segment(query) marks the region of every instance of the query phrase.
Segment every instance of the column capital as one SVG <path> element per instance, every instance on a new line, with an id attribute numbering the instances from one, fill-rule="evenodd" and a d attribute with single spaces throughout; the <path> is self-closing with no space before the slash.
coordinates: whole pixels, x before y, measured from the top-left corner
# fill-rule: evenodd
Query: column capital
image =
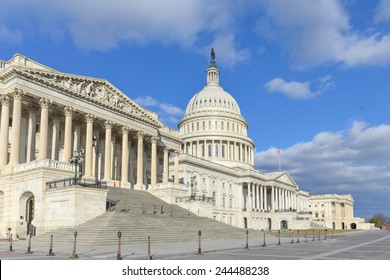
<path id="1" fill-rule="evenodd" d="M 27 106 L 27 107 L 29 110 L 30 111 L 34 112 L 38 111 L 38 110 L 40 107 L 38 105 L 31 103 L 30 102 Z"/>
<path id="2" fill-rule="evenodd" d="M 21 99 L 23 95 L 24 96 L 26 94 L 25 91 L 22 90 L 18 88 L 14 88 L 12 92 L 12 94 L 15 100 L 16 99 Z"/>
<path id="3" fill-rule="evenodd" d="M 65 116 L 72 116 L 76 110 L 71 106 L 68 105 L 64 107 L 64 110 Z"/>
<path id="4" fill-rule="evenodd" d="M 10 97 L 6 95 L 2 95 L 0 96 L 0 100 L 2 104 L 2 105 L 9 106 L 11 102 L 10 98 L 8 98 Z"/>
<path id="5" fill-rule="evenodd" d="M 138 131 L 137 134 L 137 138 L 139 139 L 143 138 L 142 139 L 144 138 L 146 134 L 144 132 L 140 131 Z"/>
<path id="6" fill-rule="evenodd" d="M 115 123 L 114 122 L 110 120 L 106 120 L 104 124 L 105 124 L 105 128 L 108 129 L 112 129 L 112 128 Z"/>
<path id="7" fill-rule="evenodd" d="M 174 156 L 179 156 L 180 152 L 179 154 L 179 151 L 175 150 L 174 152 Z"/>
<path id="8" fill-rule="evenodd" d="M 51 112 L 50 115 L 51 118 L 56 119 L 60 119 L 63 115 L 61 113 L 57 112 Z"/>
<path id="9" fill-rule="evenodd" d="M 41 108 L 48 108 L 49 106 L 52 102 L 50 99 L 43 97 L 41 97 L 39 101 Z"/>
<path id="10" fill-rule="evenodd" d="M 96 116 L 90 113 L 89 113 L 85 115 L 86 122 L 88 123 L 92 123 L 96 118 Z"/>
<path id="11" fill-rule="evenodd" d="M 121 133 L 124 134 L 128 134 L 131 130 L 131 128 L 127 126 L 122 126 L 121 129 Z"/>
<path id="12" fill-rule="evenodd" d="M 164 153 L 169 153 L 171 149 L 167 147 L 164 148 Z"/>
<path id="13" fill-rule="evenodd" d="M 26 119 L 28 119 L 30 114 L 29 112 L 30 111 L 26 109 L 22 109 L 22 117 Z"/>
<path id="14" fill-rule="evenodd" d="M 158 140 L 158 137 L 156 136 L 152 136 L 151 139 L 152 144 L 156 144 Z"/>

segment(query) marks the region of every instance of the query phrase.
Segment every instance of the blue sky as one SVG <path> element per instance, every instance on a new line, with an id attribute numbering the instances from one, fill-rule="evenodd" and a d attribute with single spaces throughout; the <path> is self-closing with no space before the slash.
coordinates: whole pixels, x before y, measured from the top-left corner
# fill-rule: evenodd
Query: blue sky
<path id="1" fill-rule="evenodd" d="M 211 46 L 215 48 L 217 65 L 221 71 L 220 81 L 225 90 L 235 97 L 249 126 L 249 135 L 256 144 L 256 167 L 264 172 L 278 171 L 277 148 L 281 149 L 282 169 L 290 172 L 300 187 L 312 194 L 332 193 L 352 194 L 355 200 L 355 216 L 370 217 L 377 212 L 390 216 L 390 76 L 390 1 L 324 0 L 283 0 L 261 1 L 249 0 L 239 1 L 227 0 L 149 1 L 117 0 L 106 1 L 88 0 L 81 1 L 69 0 L 2 0 L 0 12 L 0 59 L 6 61 L 19 53 L 59 71 L 107 79 L 119 89 L 148 109 L 158 112 L 160 121 L 175 128 L 185 110 L 187 103 L 205 84 L 205 71 L 208 66 Z"/>

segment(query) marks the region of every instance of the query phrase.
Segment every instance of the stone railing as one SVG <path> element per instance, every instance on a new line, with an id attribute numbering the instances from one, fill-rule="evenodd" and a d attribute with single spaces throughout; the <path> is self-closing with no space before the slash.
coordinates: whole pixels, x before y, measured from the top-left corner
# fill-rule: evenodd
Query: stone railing
<path id="1" fill-rule="evenodd" d="M 82 181 L 78 179 L 73 177 L 74 178 L 68 178 L 52 181 L 50 181 L 46 182 L 46 188 L 49 189 L 63 188 L 72 186 L 79 186 L 89 188 L 107 189 L 107 185 L 106 182 L 98 181 Z"/>
<path id="2" fill-rule="evenodd" d="M 192 195 L 194 196 L 177 197 L 176 198 L 176 203 L 185 202 L 193 202 L 197 201 L 198 202 L 202 202 L 213 203 L 213 198 L 211 197 L 202 196 L 198 196 Z"/>
<path id="3" fill-rule="evenodd" d="M 25 172 L 26 171 L 38 168 L 43 168 L 41 167 L 57 169 L 68 171 L 74 171 L 74 165 L 64 162 L 47 159 L 43 159 L 45 160 L 33 161 L 26 163 L 15 165 L 13 168 L 13 173 Z"/>

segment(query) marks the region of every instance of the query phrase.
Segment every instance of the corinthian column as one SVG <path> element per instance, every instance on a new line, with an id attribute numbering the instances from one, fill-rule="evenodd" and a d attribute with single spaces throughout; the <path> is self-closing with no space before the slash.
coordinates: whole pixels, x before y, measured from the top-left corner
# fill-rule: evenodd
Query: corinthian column
<path id="1" fill-rule="evenodd" d="M 26 162 L 31 162 L 29 161 L 35 160 L 36 138 L 36 113 L 39 108 L 39 107 L 32 104 L 28 104 L 29 112 L 28 128 L 27 143 L 27 155 Z"/>
<path id="2" fill-rule="evenodd" d="M 51 115 L 53 120 L 52 140 L 51 159 L 54 160 L 58 160 L 59 158 L 59 154 L 58 156 L 59 150 L 59 136 L 60 124 L 60 120 L 61 114 L 55 113 Z"/>
<path id="3" fill-rule="evenodd" d="M 121 177 L 121 184 L 124 185 L 128 184 L 128 167 L 129 143 L 128 136 L 130 129 L 129 127 L 125 126 L 123 126 L 121 130 L 122 132 L 122 158 Z"/>
<path id="4" fill-rule="evenodd" d="M 8 148 L 9 126 L 9 109 L 10 101 L 9 97 L 5 95 L 1 95 L 0 100 L 2 104 L 1 122 L 0 133 L 0 167 L 5 167 L 3 166 L 7 165 L 8 159 Z"/>
<path id="5" fill-rule="evenodd" d="M 111 152 L 111 137 L 112 127 L 114 123 L 111 121 L 107 120 L 105 123 L 105 158 L 104 175 L 104 179 L 102 180 L 111 180 L 112 178 L 111 158 L 112 153 Z"/>
<path id="6" fill-rule="evenodd" d="M 47 158 L 48 134 L 48 111 L 49 105 L 52 102 L 48 99 L 43 97 L 41 98 L 40 99 L 41 112 L 40 129 L 40 142 L 38 160 L 46 159 Z"/>
<path id="7" fill-rule="evenodd" d="M 70 106 L 65 106 L 64 110 L 65 116 L 65 127 L 64 144 L 63 161 L 67 163 L 68 159 L 72 156 L 72 120 L 73 114 L 75 110 Z"/>
<path id="8" fill-rule="evenodd" d="M 12 130 L 10 162 L 9 164 L 18 164 L 20 160 L 20 145 L 21 123 L 21 114 L 22 100 L 22 96 L 26 94 L 21 90 L 16 88 L 15 88 L 13 92 L 14 101 L 13 108 Z"/>
<path id="9" fill-rule="evenodd" d="M 85 175 L 84 175 L 86 179 L 91 179 L 93 178 L 92 173 L 92 164 L 93 156 L 92 152 L 93 148 L 93 123 L 96 117 L 92 114 L 87 114 L 85 117 L 87 125 L 86 132 L 86 136 L 85 157 Z"/>
<path id="10" fill-rule="evenodd" d="M 179 153 L 180 152 L 176 151 L 174 153 L 174 183 L 178 184 L 179 182 Z"/>
<path id="11" fill-rule="evenodd" d="M 156 185 L 157 183 L 157 144 L 158 138 L 154 136 L 151 139 L 152 144 L 151 155 L 151 185 Z"/>
<path id="12" fill-rule="evenodd" d="M 168 184 L 169 174 L 169 149 L 167 148 L 164 149 L 163 166 L 163 184 Z"/>
<path id="13" fill-rule="evenodd" d="M 143 168 L 144 170 L 143 162 L 143 158 L 144 156 L 143 151 L 144 153 L 143 140 L 145 135 L 146 134 L 141 131 L 137 133 L 138 142 L 137 161 L 137 181 L 136 185 L 137 189 L 142 189 L 143 183 Z"/>

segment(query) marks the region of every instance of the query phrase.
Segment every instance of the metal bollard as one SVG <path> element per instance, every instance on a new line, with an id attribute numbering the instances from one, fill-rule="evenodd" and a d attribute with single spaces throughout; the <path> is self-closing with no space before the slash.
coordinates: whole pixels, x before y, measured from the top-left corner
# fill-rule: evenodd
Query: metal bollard
<path id="1" fill-rule="evenodd" d="M 74 258 L 78 258 L 78 255 L 76 253 L 76 245 L 77 231 L 75 231 L 74 234 L 74 239 L 73 250 L 71 258 L 76 259 Z"/>
<path id="2" fill-rule="evenodd" d="M 318 234 L 318 241 L 322 240 L 321 239 L 320 233 L 321 233 L 319 229 Z"/>
<path id="3" fill-rule="evenodd" d="M 31 234 L 29 234 L 28 245 L 26 254 L 31 254 L 32 253 L 31 250 Z"/>
<path id="4" fill-rule="evenodd" d="M 202 232 L 200 231 L 198 231 L 199 242 L 198 243 L 198 251 L 197 255 L 202 255 L 201 250 L 201 238 Z"/>
<path id="5" fill-rule="evenodd" d="M 281 245 L 281 241 L 280 234 L 281 236 L 281 232 L 279 229 L 278 234 L 278 241 L 277 245 Z"/>
<path id="6" fill-rule="evenodd" d="M 247 229 L 246 232 L 246 244 L 245 249 L 249 249 L 248 238 L 249 231 Z"/>
<path id="7" fill-rule="evenodd" d="M 264 230 L 263 235 L 263 243 L 262 247 L 266 247 L 266 234 Z"/>
<path id="8" fill-rule="evenodd" d="M 327 238 L 327 229 L 325 229 L 325 235 L 324 240 L 328 239 Z"/>
<path id="9" fill-rule="evenodd" d="M 9 227 L 7 230 L 8 230 L 8 240 L 10 243 L 11 239 L 11 234 L 12 228 Z"/>
<path id="10" fill-rule="evenodd" d="M 313 231 L 313 237 L 312 241 L 315 241 L 314 233 L 315 235 L 314 230 L 314 228 Z"/>
<path id="11" fill-rule="evenodd" d="M 152 260 L 151 249 L 151 243 L 150 236 L 148 236 L 148 243 L 147 256 L 147 260 Z"/>
<path id="12" fill-rule="evenodd" d="M 305 242 L 308 242 L 308 232 L 309 231 L 305 230 Z"/>
<path id="13" fill-rule="evenodd" d="M 296 243 L 300 243 L 299 236 L 299 230 L 297 230 L 297 239 Z"/>
<path id="14" fill-rule="evenodd" d="M 291 242 L 289 243 L 293 244 L 294 243 L 293 236 L 294 231 L 292 231 L 291 234 Z"/>
<path id="15" fill-rule="evenodd" d="M 117 256 L 117 260 L 122 260 L 121 253 L 121 239 L 122 235 L 120 231 L 119 230 L 117 234 L 118 238 L 118 245 Z"/>
<path id="16" fill-rule="evenodd" d="M 10 236 L 10 240 L 9 238 L 10 241 L 9 250 L 11 253 L 13 251 L 12 242 L 12 234 L 8 235 Z"/>
<path id="17" fill-rule="evenodd" d="M 50 241 L 49 256 L 54 256 L 55 254 L 53 252 L 53 235 L 51 235 Z"/>

